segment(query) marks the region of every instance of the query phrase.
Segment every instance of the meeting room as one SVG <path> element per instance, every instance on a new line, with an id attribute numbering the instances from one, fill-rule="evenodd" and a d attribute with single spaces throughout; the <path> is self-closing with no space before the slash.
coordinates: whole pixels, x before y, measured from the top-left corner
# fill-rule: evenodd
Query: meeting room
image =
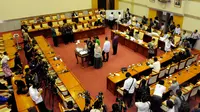
<path id="1" fill-rule="evenodd" d="M 26 0 L 1 0 L 0 15 L 0 108 L 0 112 L 200 112 L 200 16 L 199 12 L 200 8 L 200 0 L 36 0 L 32 1 Z"/>

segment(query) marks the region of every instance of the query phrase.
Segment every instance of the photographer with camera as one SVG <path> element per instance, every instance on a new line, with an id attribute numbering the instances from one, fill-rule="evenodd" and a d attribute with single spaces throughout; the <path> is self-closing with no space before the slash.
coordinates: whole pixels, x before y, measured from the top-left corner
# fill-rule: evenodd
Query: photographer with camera
<path id="1" fill-rule="evenodd" d="M 122 99 L 118 98 L 116 98 L 116 102 L 118 102 L 118 104 L 116 103 L 112 105 L 113 112 L 123 112 L 121 111 L 126 112 L 127 108 L 124 101 Z"/>
<path id="2" fill-rule="evenodd" d="M 96 112 L 95 108 L 96 109 L 97 109 L 102 112 L 107 112 L 106 105 L 105 106 L 103 101 L 104 97 L 102 92 L 101 92 L 99 92 L 96 100 L 93 106 L 93 109 L 89 112 L 94 112 L 94 109 L 95 111 Z"/>

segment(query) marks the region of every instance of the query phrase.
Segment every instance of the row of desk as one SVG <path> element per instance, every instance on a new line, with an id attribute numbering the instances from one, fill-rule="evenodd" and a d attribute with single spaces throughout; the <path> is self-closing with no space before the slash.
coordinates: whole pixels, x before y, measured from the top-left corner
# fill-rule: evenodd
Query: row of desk
<path id="1" fill-rule="evenodd" d="M 105 27 L 103 26 L 99 26 L 97 27 L 93 27 L 85 29 L 84 28 L 80 30 L 78 30 L 73 33 L 74 37 L 74 40 L 79 40 L 84 38 L 93 37 L 98 35 L 105 34 Z M 33 37 L 43 35 L 45 37 L 51 37 L 52 35 L 51 30 L 48 28 L 43 28 L 41 29 L 37 29 L 33 31 L 30 31 L 29 33 L 30 37 Z M 57 37 L 60 39 L 61 39 L 61 34 L 58 30 L 58 28 L 56 28 Z"/>
<path id="2" fill-rule="evenodd" d="M 120 72 L 116 72 L 112 74 L 107 77 L 107 89 L 112 93 L 115 95 L 116 95 L 116 91 L 118 87 L 123 85 L 124 81 L 126 78 L 125 76 L 126 72 L 122 73 L 124 72 L 118 71 Z M 130 72 L 132 76 L 138 79 L 139 79 L 139 77 L 145 74 L 146 74 L 146 75 L 151 73 L 151 68 L 147 65 L 145 64 L 149 61 L 147 60 L 146 60 L 142 62 L 137 64 L 132 65 L 132 67 L 130 68 L 128 68 L 127 72 Z M 173 56 L 173 52 L 167 52 L 160 56 L 157 56 L 157 57 L 161 64 L 161 67 L 165 67 L 168 66 L 168 65 L 171 61 Z M 194 54 L 199 54 L 199 52 L 195 52 Z M 179 50 L 180 49 L 176 49 L 177 53 Z M 113 74 L 117 74 L 118 75 L 113 75 Z"/>
<path id="3" fill-rule="evenodd" d="M 119 32 L 112 30 L 111 33 L 111 39 L 113 39 L 115 35 L 118 35 L 119 36 L 118 40 L 120 44 L 124 45 L 133 50 L 136 52 L 141 53 L 139 54 L 143 55 L 148 58 L 148 49 L 149 51 L 148 47 L 148 43 L 144 42 L 141 44 L 140 45 L 138 41 L 131 41 L 130 39 L 126 39 L 126 34 L 120 34 Z M 158 48 L 154 49 L 155 55 L 157 55 L 157 49 Z"/>
<path id="4" fill-rule="evenodd" d="M 35 37 L 35 39 L 37 42 L 39 47 L 43 53 L 49 63 L 53 69 L 57 74 L 59 78 L 62 82 L 65 87 L 66 87 L 68 92 L 69 92 L 71 96 L 74 100 L 80 109 L 83 111 L 85 106 L 85 99 L 78 94 L 85 92 L 85 90 L 82 86 L 79 81 L 73 73 L 71 72 L 62 73 L 61 71 L 66 70 L 68 70 L 66 66 L 65 67 L 65 63 L 60 60 L 56 60 L 56 62 L 53 58 L 57 55 L 55 53 L 49 44 L 48 44 L 43 36 L 39 36 Z M 93 100 L 91 100 L 92 105 L 93 104 Z"/>
<path id="5" fill-rule="evenodd" d="M 2 53 L 6 51 L 7 52 L 10 59 L 8 62 L 9 67 L 12 68 L 14 67 L 14 60 L 15 54 L 17 51 L 16 44 L 15 46 L 15 41 L 14 41 L 12 33 L 6 33 L 1 36 L 3 37 L 0 37 L 1 41 L 0 39 L 0 53 Z"/>

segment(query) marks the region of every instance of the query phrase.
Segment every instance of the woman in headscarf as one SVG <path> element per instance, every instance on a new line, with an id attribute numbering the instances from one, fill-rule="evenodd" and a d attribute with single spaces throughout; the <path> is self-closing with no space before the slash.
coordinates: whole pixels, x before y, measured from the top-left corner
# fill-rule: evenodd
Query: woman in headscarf
<path id="1" fill-rule="evenodd" d="M 8 85 L 11 85 L 11 81 L 12 73 L 11 69 L 9 67 L 8 62 L 10 59 L 8 56 L 7 52 L 3 52 L 5 53 L 3 54 L 1 62 L 3 71 L 5 75 L 5 79 L 7 80 Z"/>
<path id="2" fill-rule="evenodd" d="M 100 47 L 97 42 L 96 44 L 95 42 L 94 55 L 94 68 L 97 68 L 95 69 L 101 68 L 103 64 L 102 61 L 102 52 Z"/>

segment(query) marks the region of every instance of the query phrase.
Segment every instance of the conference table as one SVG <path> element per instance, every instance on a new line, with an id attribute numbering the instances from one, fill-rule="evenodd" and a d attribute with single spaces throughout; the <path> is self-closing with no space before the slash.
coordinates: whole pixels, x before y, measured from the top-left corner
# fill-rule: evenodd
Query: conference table
<path id="1" fill-rule="evenodd" d="M 10 59 L 8 62 L 9 67 L 12 68 L 14 67 L 14 62 L 15 54 L 17 51 L 17 50 L 14 39 L 13 38 L 12 33 L 6 33 L 1 36 L 3 37 L 0 37 L 0 39 L 2 39 L 2 41 L 0 43 L 1 44 L 3 45 L 0 47 L 0 51 L 2 54 L 5 50 L 7 52 Z"/>
<path id="2" fill-rule="evenodd" d="M 103 26 L 93 26 L 95 27 L 85 28 L 78 30 L 73 31 L 74 39 L 75 40 L 80 40 L 84 38 L 92 37 L 97 36 L 103 34 L 105 34 L 105 27 Z M 51 37 L 52 35 L 51 31 L 49 27 L 45 28 L 35 29 L 29 30 L 29 35 L 32 37 L 39 36 L 43 35 L 41 36 L 47 37 Z M 62 39 L 61 36 L 62 36 L 60 32 L 56 32 L 57 34 L 57 38 L 59 39 L 59 43 Z"/>
<path id="3" fill-rule="evenodd" d="M 152 36 L 148 34 L 149 33 L 143 30 L 140 31 L 144 31 L 145 33 L 144 34 L 143 41 L 148 43 L 149 42 L 152 40 Z M 123 32 L 127 30 L 129 27 L 128 25 L 124 24 L 119 24 L 118 26 L 118 30 Z M 159 39 L 159 37 L 157 37 L 158 39 L 158 48 L 159 46 L 161 50 L 162 49 L 163 51 L 165 44 L 165 43 Z M 139 28 L 132 27 L 130 28 L 135 29 L 139 30 L 137 29 Z M 158 29 L 157 31 L 159 31 Z M 154 28 L 154 30 L 155 30 L 155 29 Z M 154 37 L 155 39 L 155 36 Z"/>
<path id="4" fill-rule="evenodd" d="M 57 74 L 59 78 L 62 82 L 63 84 L 67 89 L 70 94 L 70 95 L 74 100 L 80 109 L 83 111 L 85 106 L 85 100 L 84 98 L 80 96 L 80 94 L 85 92 L 85 90 L 79 81 L 73 73 L 69 71 L 65 64 L 61 59 L 57 60 L 54 60 L 54 58 L 56 55 L 55 53 L 49 44 L 48 44 L 43 36 L 38 36 L 36 37 L 35 38 L 36 42 L 37 42 L 39 47 L 44 54 L 45 57 L 52 67 L 52 68 Z M 60 72 L 64 70 L 68 70 L 66 73 Z M 91 101 L 91 104 L 93 104 L 93 98 Z"/>
<path id="5" fill-rule="evenodd" d="M 14 80 L 21 80 L 25 82 L 25 81 L 24 77 L 22 80 L 22 75 L 16 75 L 12 77 L 12 83 L 14 94 L 15 99 L 17 107 L 18 112 L 28 112 L 28 109 L 34 107 L 36 108 L 38 112 L 39 112 L 37 107 L 35 103 L 32 101 L 31 97 L 26 94 L 17 94 L 17 87 L 14 82 L 16 81 Z"/>
<path id="6" fill-rule="evenodd" d="M 118 40 L 120 44 L 124 45 L 129 48 L 136 52 L 137 52 L 144 56 L 148 58 L 148 49 L 149 51 L 148 47 L 148 43 L 144 42 L 143 41 L 140 45 L 140 42 L 136 41 L 132 41 L 132 40 L 126 38 L 126 34 L 124 34 L 121 32 L 115 31 L 117 30 L 112 30 L 111 33 L 111 39 L 113 39 L 115 35 L 118 35 L 119 36 Z M 158 48 L 154 49 L 155 55 L 157 55 L 157 49 Z"/>

